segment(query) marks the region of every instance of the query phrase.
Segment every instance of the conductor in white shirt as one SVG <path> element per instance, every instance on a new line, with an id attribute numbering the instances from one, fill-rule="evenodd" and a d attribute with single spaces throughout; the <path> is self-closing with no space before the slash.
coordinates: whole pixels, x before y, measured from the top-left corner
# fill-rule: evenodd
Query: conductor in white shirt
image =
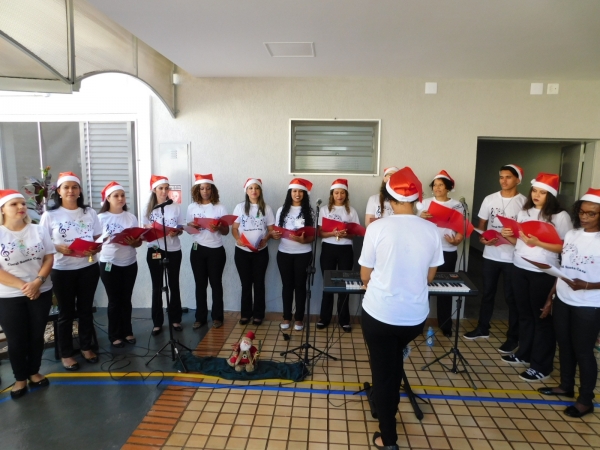
<path id="1" fill-rule="evenodd" d="M 398 449 L 395 416 L 399 401 L 399 392 L 403 370 L 403 350 L 407 344 L 423 332 L 426 319 L 429 313 L 429 304 L 427 283 L 433 280 L 438 267 L 444 263 L 441 239 L 435 224 L 421 220 L 415 213 L 417 201 L 422 199 L 422 185 L 411 169 L 407 166 L 393 175 L 387 183 L 384 195 L 392 207 L 394 215 L 373 222 L 367 229 L 359 262 L 361 269 L 361 278 L 366 288 L 363 304 L 362 319 L 363 334 L 369 350 L 373 385 L 372 397 L 378 417 L 380 430 L 373 435 L 373 443 L 377 449 Z"/>

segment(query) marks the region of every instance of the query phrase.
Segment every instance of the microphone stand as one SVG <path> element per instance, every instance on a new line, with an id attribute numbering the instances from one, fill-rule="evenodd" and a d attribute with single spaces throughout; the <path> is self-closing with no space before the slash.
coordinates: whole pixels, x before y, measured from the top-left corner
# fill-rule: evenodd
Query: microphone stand
<path id="1" fill-rule="evenodd" d="M 165 254 L 160 262 L 164 278 L 162 292 L 166 293 L 167 312 L 169 336 L 169 341 L 144 365 L 148 366 L 167 346 L 171 347 L 172 360 L 175 361 L 177 359 L 181 365 L 184 373 L 187 373 L 187 369 L 183 361 L 182 361 L 180 353 L 177 347 L 178 346 L 191 352 L 192 350 L 179 342 L 179 340 L 174 338 L 171 317 L 171 312 L 168 269 L 169 265 L 168 253 L 168 249 L 166 237 L 165 213 L 164 209 L 168 202 L 159 205 L 161 211 L 162 219 L 162 225 L 164 249 Z"/>
<path id="2" fill-rule="evenodd" d="M 310 309 L 312 293 L 312 286 L 314 282 L 314 276 L 316 271 L 315 266 L 317 243 L 317 232 L 320 209 L 320 204 L 317 204 L 314 239 L 312 245 L 312 259 L 310 265 L 306 268 L 307 275 L 306 309 L 308 313 L 305 316 L 305 321 L 306 339 L 303 344 L 295 348 L 280 353 L 280 356 L 284 356 L 290 353 L 294 354 L 303 361 L 305 377 L 309 372 L 307 368 L 312 360 L 319 356 L 324 355 L 336 361 L 338 359 L 324 351 L 318 349 L 310 344 L 310 328 L 311 324 L 310 315 Z M 313 349 L 313 357 L 309 359 L 309 349 Z M 296 352 L 300 350 L 304 350 L 304 358 Z M 314 356 L 315 351 L 318 355 Z"/>

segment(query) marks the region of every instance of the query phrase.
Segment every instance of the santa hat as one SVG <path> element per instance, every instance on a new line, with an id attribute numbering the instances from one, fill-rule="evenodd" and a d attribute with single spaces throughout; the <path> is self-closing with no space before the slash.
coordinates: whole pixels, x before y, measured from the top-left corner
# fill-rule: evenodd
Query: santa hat
<path id="1" fill-rule="evenodd" d="M 58 177 L 56 187 L 57 185 L 57 189 L 62 183 L 69 181 L 73 181 L 77 183 L 81 186 L 81 181 L 79 177 L 73 173 L 71 172 L 61 172 Z"/>
<path id="2" fill-rule="evenodd" d="M 107 198 L 109 196 L 114 192 L 118 190 L 125 190 L 121 185 L 114 181 L 111 182 L 105 186 L 101 192 L 101 199 L 103 203 Z"/>
<path id="3" fill-rule="evenodd" d="M 531 181 L 532 187 L 536 187 L 548 191 L 556 197 L 558 193 L 559 185 L 559 175 L 540 172 L 534 180 Z"/>
<path id="4" fill-rule="evenodd" d="M 508 164 L 504 166 L 506 167 L 510 167 L 514 169 L 517 173 L 519 180 L 519 184 L 521 183 L 523 179 L 524 173 L 523 169 L 515 164 Z"/>
<path id="5" fill-rule="evenodd" d="M 248 178 L 245 183 L 244 186 L 244 192 L 250 185 L 254 184 L 258 184 L 257 185 L 262 188 L 262 180 L 259 178 Z"/>
<path id="6" fill-rule="evenodd" d="M 255 333 L 253 331 L 249 331 L 246 335 L 245 337 L 253 341 L 255 338 Z"/>
<path id="7" fill-rule="evenodd" d="M 308 192 L 309 194 L 311 190 L 313 185 L 310 181 L 309 181 L 305 179 L 299 178 L 294 178 L 290 183 L 288 189 L 300 189 Z"/>
<path id="8" fill-rule="evenodd" d="M 586 193 L 581 198 L 582 201 L 587 201 L 600 204 L 600 189 L 595 189 L 590 187 Z"/>
<path id="9" fill-rule="evenodd" d="M 452 184 L 453 188 L 452 187 L 452 191 L 454 191 L 455 182 L 453 178 L 444 170 L 442 170 L 435 176 L 434 176 L 433 180 L 437 179 L 442 178 L 448 179 Z"/>
<path id="10" fill-rule="evenodd" d="M 24 196 L 19 192 L 15 190 L 0 190 L 0 207 L 2 206 L 9 201 L 16 198 L 24 198 Z"/>
<path id="11" fill-rule="evenodd" d="M 347 179 L 338 179 L 334 180 L 331 186 L 330 190 L 339 189 L 346 189 L 344 190 L 348 191 L 348 183 Z"/>
<path id="12" fill-rule="evenodd" d="M 162 184 L 169 184 L 169 180 L 166 176 L 156 175 L 152 175 L 150 180 L 151 190 L 155 189 L 158 186 Z"/>
<path id="13" fill-rule="evenodd" d="M 395 173 L 395 172 L 399 171 L 399 168 L 394 166 L 383 169 L 385 170 L 384 171 L 383 176 L 384 177 L 391 173 Z"/>
<path id="14" fill-rule="evenodd" d="M 411 202 L 422 199 L 422 185 L 421 183 L 410 167 L 405 167 L 392 175 L 386 184 L 387 191 L 395 200 L 402 202 Z"/>
<path id="15" fill-rule="evenodd" d="M 214 182 L 212 174 L 205 174 L 207 175 L 199 174 L 194 174 L 195 180 L 194 185 L 207 184 L 207 183 L 213 185 L 214 185 Z"/>

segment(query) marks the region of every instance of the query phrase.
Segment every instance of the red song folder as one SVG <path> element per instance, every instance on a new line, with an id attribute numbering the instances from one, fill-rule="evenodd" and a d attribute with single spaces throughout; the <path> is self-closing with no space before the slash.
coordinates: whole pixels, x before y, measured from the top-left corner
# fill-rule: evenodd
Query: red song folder
<path id="1" fill-rule="evenodd" d="M 127 242 L 127 238 L 137 239 L 141 237 L 146 233 L 147 233 L 148 229 L 144 228 L 136 227 L 131 227 L 111 236 L 109 242 L 109 243 L 114 244 L 125 245 L 129 245 Z"/>
<path id="2" fill-rule="evenodd" d="M 304 232 L 305 236 L 310 236 L 315 234 L 315 227 L 303 227 L 297 230 L 290 230 L 277 226 L 273 226 L 274 230 L 282 234 L 282 238 L 286 239 L 290 239 L 290 236 L 301 236 Z"/>
<path id="3" fill-rule="evenodd" d="M 103 244 L 94 242 L 88 241 L 78 238 L 77 238 L 70 244 L 69 248 L 73 253 L 64 256 L 78 257 L 81 258 L 89 256 L 83 253 L 87 251 L 92 251 L 97 249 Z"/>
<path id="4" fill-rule="evenodd" d="M 186 226 L 188 225 L 184 226 L 181 228 L 189 234 L 199 234 L 200 232 L 201 231 L 196 228 L 191 226 Z"/>
<path id="5" fill-rule="evenodd" d="M 528 236 L 535 236 L 542 242 L 550 244 L 563 244 L 563 242 L 552 224 L 536 220 L 519 223 L 515 220 L 507 217 L 497 216 L 504 227 L 509 228 L 513 231 L 513 237 L 520 238 L 519 230 Z"/>
<path id="6" fill-rule="evenodd" d="M 346 223 L 335 220 L 330 219 L 323 217 L 321 229 L 325 232 L 340 231 L 347 231 L 349 235 L 363 236 L 365 235 L 366 229 L 359 224 L 353 223 Z"/>
<path id="7" fill-rule="evenodd" d="M 152 222 L 152 228 L 148 229 L 142 236 L 142 239 L 148 242 L 151 242 L 155 240 L 163 238 L 166 235 L 163 231 L 163 224 L 156 222 Z M 180 231 L 176 228 L 166 226 L 165 228 L 167 236 L 171 231 Z"/>
<path id="8" fill-rule="evenodd" d="M 464 234 L 464 227 L 465 219 L 463 215 L 456 210 L 443 206 L 436 202 L 432 201 L 427 211 L 434 217 L 427 219 L 437 225 L 437 227 L 451 229 L 457 233 Z M 470 237 L 474 229 L 473 225 L 469 222 L 467 222 L 467 237 Z"/>
<path id="9" fill-rule="evenodd" d="M 494 246 L 505 245 L 513 245 L 512 243 L 505 238 L 496 230 L 492 229 L 489 229 L 482 233 L 481 232 L 482 237 L 487 240 L 489 241 L 493 239 L 498 239 Z"/>
<path id="10" fill-rule="evenodd" d="M 225 225 L 230 226 L 234 223 L 238 216 L 232 215 L 225 215 L 218 219 L 212 218 L 195 218 L 194 223 L 211 232 L 216 232 L 212 230 L 212 226 L 218 227 L 216 226 Z"/>
<path id="11" fill-rule="evenodd" d="M 259 247 L 261 240 L 262 242 L 262 238 L 258 238 L 260 239 L 254 244 L 251 244 L 247 237 L 242 233 L 241 232 L 240 239 L 244 244 L 247 248 L 248 248 L 253 252 L 259 252 L 258 245 Z"/>

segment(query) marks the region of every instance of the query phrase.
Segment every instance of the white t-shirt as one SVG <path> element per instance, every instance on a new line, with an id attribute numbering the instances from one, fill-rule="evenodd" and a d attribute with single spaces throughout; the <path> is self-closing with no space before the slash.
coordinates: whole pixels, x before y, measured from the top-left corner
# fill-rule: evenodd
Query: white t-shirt
<path id="1" fill-rule="evenodd" d="M 184 218 L 179 204 L 173 203 L 173 204 L 165 206 L 164 210 L 165 214 L 165 226 L 175 228 L 181 225 L 185 225 Z M 151 226 L 153 222 L 156 222 L 162 226 L 162 216 L 161 209 L 156 209 L 151 212 L 150 217 L 147 217 L 145 213 L 142 217 L 142 225 L 147 226 Z M 167 248 L 169 252 L 181 250 L 181 245 L 179 236 L 171 236 L 167 235 Z M 161 238 L 147 243 L 148 248 L 158 248 L 164 250 L 164 239 L 162 236 Z"/>
<path id="2" fill-rule="evenodd" d="M 188 206 L 186 217 L 186 222 L 188 223 L 193 222 L 195 218 L 205 218 L 218 219 L 227 214 L 226 208 L 220 203 L 214 205 L 210 203 L 203 205 L 194 202 Z M 222 237 L 221 232 L 212 232 L 204 228 L 199 228 L 200 233 L 191 235 L 194 242 L 208 248 L 217 248 L 223 246 Z"/>
<path id="3" fill-rule="evenodd" d="M 50 235 L 54 245 L 66 245 L 68 246 L 74 242 L 76 238 L 92 242 L 94 241 L 94 236 L 99 236 L 102 232 L 102 227 L 96 213 L 93 209 L 88 207 L 85 212 L 80 208 L 73 210 L 69 210 L 62 207 L 57 208 L 59 209 L 44 212 L 40 220 L 40 225 L 44 227 Z M 53 268 L 59 270 L 75 270 L 87 267 L 96 262 L 89 262 L 88 257 L 82 258 L 78 257 L 66 256 L 56 251 Z"/>
<path id="4" fill-rule="evenodd" d="M 596 282 L 600 281 L 600 232 L 584 232 L 583 229 L 575 229 L 567 232 L 564 241 L 561 263 L 561 270 L 571 279 L 578 278 L 587 282 Z M 600 307 L 600 289 L 594 289 L 573 291 L 563 280 L 558 279 L 557 286 L 557 296 L 565 303 L 573 306 L 582 307 Z"/>
<path id="5" fill-rule="evenodd" d="M 113 243 L 103 244 L 99 259 L 102 262 L 109 262 L 117 266 L 128 266 L 136 262 L 137 258 L 136 249 L 132 246 Z M 107 211 L 103 213 L 99 214 L 98 218 L 102 224 L 103 236 L 112 236 L 121 232 L 126 229 L 134 227 L 138 227 L 138 220 L 134 215 L 126 211 L 119 214 L 114 214 Z"/>
<path id="6" fill-rule="evenodd" d="M 498 215 L 511 218 L 516 220 L 518 213 L 522 210 L 527 198 L 521 194 L 508 198 L 502 197 L 500 191 L 485 197 L 478 214 L 479 219 L 487 220 L 487 229 L 493 229 L 501 233 L 503 226 L 497 218 Z M 485 246 L 483 257 L 490 260 L 513 263 L 514 246 L 507 244 L 496 246 Z"/>
<path id="7" fill-rule="evenodd" d="M 305 220 L 301 215 L 301 206 L 291 206 L 289 211 L 283 222 L 283 228 L 291 230 L 296 230 L 305 226 Z M 307 253 L 312 250 L 312 243 L 304 243 L 304 244 L 287 239 L 281 238 L 279 246 L 279 251 L 290 254 L 296 254 Z M 275 225 L 279 226 L 279 221 L 283 207 L 280 207 L 277 212 L 275 220 Z M 313 225 L 314 223 L 314 213 L 311 207 L 311 214 L 313 217 Z"/>
<path id="8" fill-rule="evenodd" d="M 427 285 L 428 268 L 442 265 L 444 261 L 440 236 L 435 225 L 416 216 L 401 214 L 379 220 L 371 224 L 367 229 L 363 244 L 362 252 L 358 262 L 362 266 L 373 269 L 363 302 L 363 307 L 367 313 L 379 321 L 396 326 L 408 326 L 417 325 L 425 321 L 429 313 L 429 297 Z"/>
<path id="9" fill-rule="evenodd" d="M 372 215 L 376 218 L 381 218 L 381 207 L 380 203 L 379 194 L 376 194 L 369 197 L 366 207 L 366 214 Z M 384 200 L 384 210 L 383 217 L 388 217 L 394 215 L 393 210 L 388 200 Z M 366 227 L 370 224 L 365 224 Z"/>
<path id="10" fill-rule="evenodd" d="M 447 208 L 457 210 L 460 214 L 464 214 L 464 209 L 462 204 L 458 201 L 454 199 L 450 199 L 445 202 L 438 201 L 433 197 L 431 198 L 427 198 L 422 201 L 424 211 L 427 211 L 432 201 Z M 453 237 L 456 235 L 456 231 L 446 228 L 442 228 L 438 227 L 438 232 L 441 238 L 443 251 L 448 252 L 453 252 L 457 251 L 457 246 L 451 244 L 446 241 L 444 237 L 446 235 Z"/>
<path id="11" fill-rule="evenodd" d="M 320 208 L 319 221 L 318 225 L 322 227 L 323 217 L 345 223 L 355 223 L 360 224 L 360 222 L 356 210 L 350 206 L 350 213 L 347 212 L 344 206 L 333 206 L 333 209 L 330 211 L 328 206 L 323 206 Z M 352 239 L 346 238 L 341 238 L 338 242 L 334 236 L 333 237 L 323 238 L 321 242 L 337 245 L 352 245 Z"/>
<path id="12" fill-rule="evenodd" d="M 272 209 L 269 205 L 265 205 L 265 214 L 260 213 L 258 204 L 250 204 L 248 216 L 245 212 L 245 201 L 236 205 L 232 214 L 238 216 L 235 222 L 239 224 L 238 231 L 240 235 L 243 233 L 250 243 L 254 245 L 265 237 L 268 231 L 268 226 L 275 225 L 275 218 Z M 238 246 L 236 242 L 236 247 L 248 252 L 251 252 L 250 248 Z M 265 250 L 269 247 L 266 246 L 259 250 Z"/>
<path id="13" fill-rule="evenodd" d="M 517 239 L 514 254 L 513 264 L 517 267 L 534 272 L 540 272 L 542 271 L 522 258 L 526 258 L 538 262 L 546 263 L 558 267 L 559 262 L 558 253 L 554 253 L 537 246 L 533 247 L 527 246 L 521 239 Z M 551 223 L 556 229 L 561 239 L 564 239 L 566 233 L 573 228 L 569 214 L 565 210 L 552 216 Z M 522 223 L 534 220 L 539 220 L 540 209 L 532 208 L 526 211 L 520 211 L 517 217 L 517 222 Z"/>
<path id="14" fill-rule="evenodd" d="M 0 226 L 0 269 L 26 282 L 32 282 L 38 275 L 39 271 L 43 264 L 43 259 L 45 255 L 57 253 L 46 229 L 40 225 L 28 224 L 20 231 L 12 231 L 4 226 Z M 0 299 L 19 297 L 24 295 L 20 289 L 0 284 Z M 52 288 L 52 283 L 49 277 L 40 287 L 40 292 L 46 292 Z"/>

